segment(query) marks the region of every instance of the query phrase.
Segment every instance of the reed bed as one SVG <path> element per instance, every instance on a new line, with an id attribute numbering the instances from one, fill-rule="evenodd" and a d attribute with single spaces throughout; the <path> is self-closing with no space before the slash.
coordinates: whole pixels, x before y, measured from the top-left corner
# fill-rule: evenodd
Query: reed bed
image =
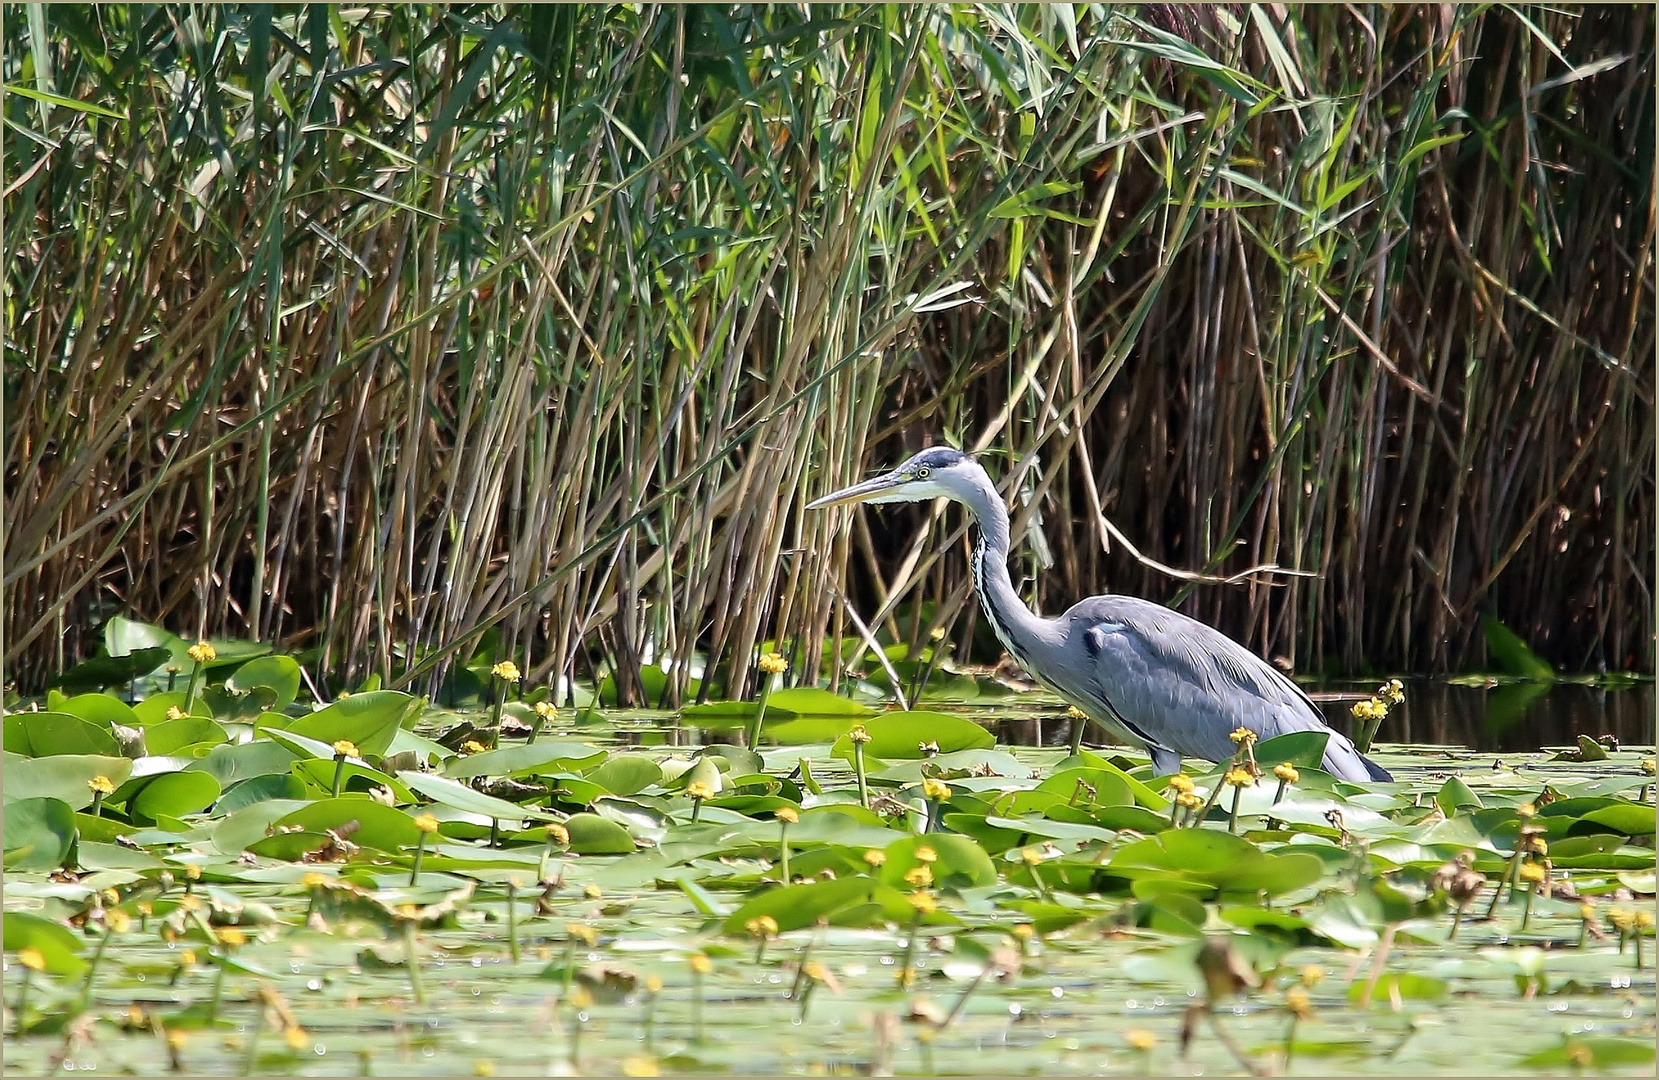
<path id="1" fill-rule="evenodd" d="M 1043 610 L 1107 588 L 1169 602 L 1306 671 L 1447 670 L 1486 664 L 1479 615 L 1494 613 L 1561 668 L 1654 670 L 1653 10 L 1647 7 L 1267 6 L 180 6 L 6 7 L 4 659 L 9 679 L 30 688 L 94 649 L 102 619 L 123 612 L 190 635 L 252 637 L 302 652 L 318 685 L 349 686 L 368 676 L 429 691 L 456 662 L 513 656 L 535 681 L 614 675 L 621 701 L 654 704 L 752 689 L 761 644 L 782 641 L 795 679 L 824 674 L 823 644 L 856 634 L 849 610 L 889 639 L 923 642 L 941 628 L 965 656 L 995 660 L 968 597 L 965 532 L 957 515 L 924 504 L 855 517 L 800 512 L 811 497 L 941 439 L 984 451 L 1015 508 L 1016 576 Z"/>

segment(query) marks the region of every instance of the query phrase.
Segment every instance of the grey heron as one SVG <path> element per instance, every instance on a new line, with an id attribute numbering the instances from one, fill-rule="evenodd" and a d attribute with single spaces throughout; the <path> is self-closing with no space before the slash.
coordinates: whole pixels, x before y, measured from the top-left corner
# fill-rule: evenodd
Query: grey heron
<path id="1" fill-rule="evenodd" d="M 1123 741 L 1150 751 L 1155 776 L 1178 772 L 1183 755 L 1213 761 L 1229 760 L 1237 749 L 1230 735 L 1242 726 L 1263 739 L 1295 731 L 1328 732 L 1324 770 L 1341 779 L 1358 782 L 1391 780 L 1391 775 L 1357 751 L 1350 739 L 1326 725 L 1318 708 L 1290 678 L 1218 630 L 1157 603 L 1122 595 L 1091 596 L 1055 619 L 1033 613 L 1014 590 L 1007 567 L 1010 544 L 1009 514 L 987 471 L 967 454 L 946 447 L 925 449 L 891 471 L 808 503 L 808 510 L 861 502 L 880 503 L 946 498 L 964 505 L 977 522 L 979 535 L 970 561 L 974 582 L 984 612 L 1004 647 L 1026 671 Z"/>

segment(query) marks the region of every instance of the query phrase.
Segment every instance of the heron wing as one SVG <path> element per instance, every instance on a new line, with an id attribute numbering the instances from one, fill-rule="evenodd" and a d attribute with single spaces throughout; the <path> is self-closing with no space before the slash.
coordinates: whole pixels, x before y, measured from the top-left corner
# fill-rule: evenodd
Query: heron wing
<path id="1" fill-rule="evenodd" d="M 1265 739 L 1294 730 L 1329 730 L 1316 707 L 1289 678 L 1217 630 L 1163 606 L 1133 597 L 1094 597 L 1073 607 L 1063 618 L 1068 624 L 1066 669 L 1078 692 L 1101 702 L 1130 728 L 1144 734 L 1147 741 L 1185 755 L 1215 761 L 1229 758 L 1235 749 L 1228 735 L 1240 725 Z"/>

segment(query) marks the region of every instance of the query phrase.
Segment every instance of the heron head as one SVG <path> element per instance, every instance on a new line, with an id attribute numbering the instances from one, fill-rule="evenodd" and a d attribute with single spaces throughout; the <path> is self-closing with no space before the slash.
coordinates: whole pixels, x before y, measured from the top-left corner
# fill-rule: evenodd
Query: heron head
<path id="1" fill-rule="evenodd" d="M 959 499 L 984 473 L 968 454 L 946 447 L 931 447 L 920 452 L 893 470 L 817 499 L 806 506 L 811 509 L 861 502 L 876 503 L 922 501 L 943 497 Z"/>

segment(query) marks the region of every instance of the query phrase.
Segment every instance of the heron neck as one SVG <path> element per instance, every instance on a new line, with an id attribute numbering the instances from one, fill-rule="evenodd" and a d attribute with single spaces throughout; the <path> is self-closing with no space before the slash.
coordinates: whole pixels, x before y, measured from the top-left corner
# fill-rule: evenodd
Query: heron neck
<path id="1" fill-rule="evenodd" d="M 975 585 L 988 619 L 1005 648 L 1028 670 L 1032 647 L 1046 636 L 1047 621 L 1031 611 L 1020 598 L 1012 583 L 1007 564 L 1010 547 L 1010 523 L 1008 513 L 1000 497 L 992 487 L 988 492 L 980 492 L 970 505 L 978 522 L 980 537 L 973 554 L 972 563 Z"/>

